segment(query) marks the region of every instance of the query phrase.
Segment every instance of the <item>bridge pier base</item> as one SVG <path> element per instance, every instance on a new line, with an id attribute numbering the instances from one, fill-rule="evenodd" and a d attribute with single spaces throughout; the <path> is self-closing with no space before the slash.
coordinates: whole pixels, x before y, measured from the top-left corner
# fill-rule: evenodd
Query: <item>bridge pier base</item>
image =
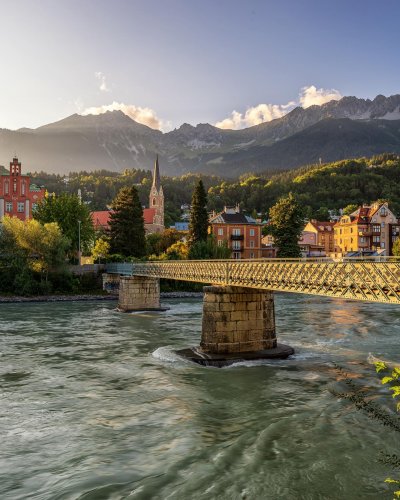
<path id="1" fill-rule="evenodd" d="M 118 310 L 123 312 L 144 311 L 163 311 L 168 308 L 162 308 L 160 304 L 160 283 L 158 278 L 153 278 L 138 276 L 131 276 L 127 277 L 121 276 L 119 286 L 119 293 Z"/>
<path id="2" fill-rule="evenodd" d="M 194 349 L 187 349 L 177 352 L 203 365 L 224 366 L 243 360 L 285 358 L 295 352 L 291 347 L 277 344 L 275 325 L 274 300 L 272 291 L 240 287 L 224 286 L 205 286 L 204 292 L 201 347 Z"/>

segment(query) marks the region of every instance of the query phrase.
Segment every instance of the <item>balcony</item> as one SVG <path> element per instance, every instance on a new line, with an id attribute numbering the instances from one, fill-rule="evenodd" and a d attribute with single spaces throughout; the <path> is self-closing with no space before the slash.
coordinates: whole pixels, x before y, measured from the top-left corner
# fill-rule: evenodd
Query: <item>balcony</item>
<path id="1" fill-rule="evenodd" d="M 244 235 L 236 235 L 232 234 L 230 237 L 231 240 L 234 241 L 243 241 L 244 239 Z"/>
<path id="2" fill-rule="evenodd" d="M 363 230 L 359 231 L 359 236 L 361 236 L 368 237 L 372 235 L 372 232 L 369 228 L 368 230 Z"/>

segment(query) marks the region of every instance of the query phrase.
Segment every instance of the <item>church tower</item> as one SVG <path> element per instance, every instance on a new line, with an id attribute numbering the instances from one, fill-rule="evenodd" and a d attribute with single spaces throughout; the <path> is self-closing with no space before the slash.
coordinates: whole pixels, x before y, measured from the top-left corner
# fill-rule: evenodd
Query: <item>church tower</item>
<path id="1" fill-rule="evenodd" d="M 149 198 L 149 209 L 155 209 L 153 221 L 153 225 L 154 227 L 152 232 L 160 232 L 164 231 L 164 198 L 163 189 L 161 185 L 159 166 L 158 155 L 157 155 L 154 167 L 153 176 L 153 180 Z"/>

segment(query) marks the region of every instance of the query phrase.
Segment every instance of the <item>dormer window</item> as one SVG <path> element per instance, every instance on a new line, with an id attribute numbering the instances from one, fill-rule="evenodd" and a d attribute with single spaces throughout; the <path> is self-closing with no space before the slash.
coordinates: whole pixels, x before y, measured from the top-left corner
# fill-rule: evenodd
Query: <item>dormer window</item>
<path id="1" fill-rule="evenodd" d="M 381 207 L 380 211 L 380 215 L 382 216 L 386 216 L 387 215 L 387 211 L 386 207 L 382 206 L 384 207 Z"/>

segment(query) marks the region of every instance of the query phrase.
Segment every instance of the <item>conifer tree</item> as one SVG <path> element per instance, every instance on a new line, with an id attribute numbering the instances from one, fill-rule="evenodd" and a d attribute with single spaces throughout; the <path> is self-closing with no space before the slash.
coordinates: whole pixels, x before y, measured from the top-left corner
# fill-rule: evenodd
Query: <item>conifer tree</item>
<path id="1" fill-rule="evenodd" d="M 112 203 L 113 212 L 110 217 L 110 253 L 116 253 L 124 256 L 143 257 L 146 253 L 146 245 L 143 212 L 136 188 L 132 187 L 125 187 L 121 189 Z"/>
<path id="2" fill-rule="evenodd" d="M 300 247 L 298 243 L 302 231 L 304 227 L 304 217 L 303 210 L 294 197 L 291 192 L 287 197 L 280 198 L 276 204 L 269 210 L 270 222 L 269 229 L 275 240 L 275 244 L 278 248 L 277 257 L 296 258 L 301 257 Z"/>
<path id="3" fill-rule="evenodd" d="M 192 196 L 190 217 L 189 230 L 189 248 L 193 247 L 197 243 L 203 241 L 207 241 L 208 233 L 208 214 L 206 206 L 207 206 L 207 195 L 201 178 L 196 186 Z"/>

